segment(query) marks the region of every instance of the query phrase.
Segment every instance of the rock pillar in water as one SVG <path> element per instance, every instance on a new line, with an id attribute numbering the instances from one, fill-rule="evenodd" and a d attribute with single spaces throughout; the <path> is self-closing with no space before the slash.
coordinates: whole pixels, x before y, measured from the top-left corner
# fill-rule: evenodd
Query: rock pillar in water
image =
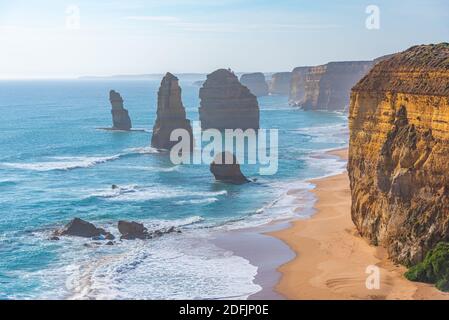
<path id="1" fill-rule="evenodd" d="M 113 120 L 113 125 L 112 129 L 117 130 L 123 130 L 127 131 L 131 129 L 132 125 L 128 112 L 123 106 L 123 100 L 119 93 L 111 89 L 110 94 L 110 100 L 112 107 L 111 111 Z"/>
<path id="2" fill-rule="evenodd" d="M 162 80 L 158 93 L 157 118 L 153 128 L 153 134 L 151 144 L 154 148 L 170 150 L 179 141 L 170 141 L 170 136 L 174 129 L 183 129 L 188 133 L 190 141 L 190 150 L 193 150 L 193 137 L 192 128 L 190 122 L 186 117 L 186 113 L 181 98 L 181 89 L 178 82 L 178 78 L 171 73 L 167 73 Z"/>
<path id="3" fill-rule="evenodd" d="M 259 129 L 259 107 L 257 99 L 255 95 L 251 93 L 249 89 L 241 84 L 235 74 L 229 70 L 223 69 L 219 69 L 207 76 L 207 79 L 200 91 L 201 104 L 199 110 L 202 130 L 212 128 L 221 130 L 224 129 L 240 129 L 245 130 L 250 128 L 255 129 Z"/>

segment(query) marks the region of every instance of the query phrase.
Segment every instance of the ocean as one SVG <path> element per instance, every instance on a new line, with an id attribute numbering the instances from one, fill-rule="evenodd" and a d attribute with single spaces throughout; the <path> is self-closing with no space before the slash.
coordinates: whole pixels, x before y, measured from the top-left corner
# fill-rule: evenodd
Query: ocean
<path id="1" fill-rule="evenodd" d="M 161 79 L 131 80 L 87 80 L 40 80 L 0 81 L 0 299 L 211 299 L 230 298 L 244 299 L 262 289 L 253 281 L 258 269 L 246 259 L 214 245 L 211 239 L 218 232 L 261 226 L 273 221 L 310 216 L 314 200 L 309 190 L 314 187 L 306 180 L 330 175 L 343 171 L 345 163 L 325 151 L 346 146 L 348 142 L 347 117 L 343 113 L 307 112 L 289 106 L 287 96 L 258 97 L 261 113 L 261 128 L 279 130 L 279 170 L 274 176 L 261 176 L 255 165 L 242 165 L 245 176 L 257 181 L 243 185 L 229 185 L 214 181 L 207 165 L 172 165 L 167 154 L 150 147 L 151 132 L 156 116 L 157 92 Z M 113 247 L 88 239 L 62 237 L 60 241 L 49 241 L 52 231 L 63 226 L 74 217 L 79 217 L 106 229 L 118 237 L 117 220 L 132 220 L 144 223 L 150 231 L 173 226 L 182 231 L 154 239 L 116 242 Z M 113 132 L 96 129 L 112 125 L 108 94 L 111 89 L 118 91 L 124 99 L 135 129 L 143 129 L 135 132 Z M 197 79 L 180 77 L 183 101 L 189 120 L 198 121 L 199 87 L 193 84 Z M 296 189 L 303 197 L 302 210 L 294 210 L 293 199 L 286 192 Z M 121 188 L 112 190 L 113 183 Z"/>

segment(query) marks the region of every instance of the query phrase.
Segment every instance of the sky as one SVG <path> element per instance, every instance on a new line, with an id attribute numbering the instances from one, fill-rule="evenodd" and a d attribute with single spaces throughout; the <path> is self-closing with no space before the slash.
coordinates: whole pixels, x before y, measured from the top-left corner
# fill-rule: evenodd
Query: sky
<path id="1" fill-rule="evenodd" d="M 171 72 L 176 73 L 208 73 L 220 68 L 230 68 L 239 72 L 261 72 L 291 71 L 295 66 L 318 65 L 333 61 L 356 60 L 368 60 L 387 54 L 402 51 L 413 45 L 443 42 L 449 42 L 449 0 L 328 0 L 156 0 L 0 0 L 0 78 L 60 78 L 92 75 L 105 76 L 119 74 L 143 74 Z"/>

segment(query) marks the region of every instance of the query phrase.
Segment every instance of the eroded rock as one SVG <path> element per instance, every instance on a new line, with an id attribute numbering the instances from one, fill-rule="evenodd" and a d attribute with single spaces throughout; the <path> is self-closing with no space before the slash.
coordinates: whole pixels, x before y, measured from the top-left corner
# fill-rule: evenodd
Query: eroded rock
<path id="1" fill-rule="evenodd" d="M 210 165 L 210 171 L 214 176 L 216 180 L 221 181 L 226 183 L 237 184 L 242 184 L 250 182 L 243 174 L 240 169 L 240 165 L 238 163 L 236 157 L 232 153 L 228 152 L 222 152 L 216 156 L 214 160 Z"/>
<path id="2" fill-rule="evenodd" d="M 241 84 L 236 76 L 232 71 L 224 69 L 219 69 L 208 75 L 206 81 L 200 91 L 201 104 L 199 110 L 201 125 L 202 129 L 240 129 L 245 130 L 250 128 L 255 129 L 259 129 L 259 107 L 257 99 L 255 95 L 251 93 L 249 89 Z"/>
<path id="3" fill-rule="evenodd" d="M 112 107 L 111 111 L 113 120 L 113 125 L 112 129 L 117 130 L 122 130 L 127 131 L 132 128 L 131 120 L 129 116 L 128 111 L 124 108 L 123 104 L 123 100 L 121 96 L 117 91 L 111 90 L 109 96 L 110 96 L 110 100 Z"/>
<path id="4" fill-rule="evenodd" d="M 63 236 L 73 236 L 89 238 L 98 238 L 110 240 L 114 240 L 114 236 L 110 233 L 101 228 L 97 228 L 96 226 L 91 223 L 86 221 L 79 218 L 75 218 L 68 223 L 65 227 L 59 230 L 55 231 L 54 237 Z"/>

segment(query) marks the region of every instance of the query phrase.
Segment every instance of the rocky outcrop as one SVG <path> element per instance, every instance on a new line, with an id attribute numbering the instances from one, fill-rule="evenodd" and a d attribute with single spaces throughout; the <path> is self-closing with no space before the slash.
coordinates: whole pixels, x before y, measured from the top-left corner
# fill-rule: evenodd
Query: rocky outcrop
<path id="1" fill-rule="evenodd" d="M 348 109 L 351 89 L 370 69 L 373 65 L 373 61 L 350 61 L 348 62 L 331 62 L 325 65 L 318 66 L 309 68 L 305 77 L 304 88 L 304 95 L 302 101 L 297 102 L 303 109 L 308 110 L 343 111 Z"/>
<path id="2" fill-rule="evenodd" d="M 291 104 L 296 105 L 303 101 L 305 96 L 305 87 L 306 77 L 311 67 L 296 67 L 292 72 L 289 95 L 289 100 Z"/>
<path id="3" fill-rule="evenodd" d="M 430 250 L 439 242 L 449 240 L 449 162 L 447 158 L 449 151 L 449 44 L 445 43 L 437 45 L 416 46 L 407 50 L 377 64 L 352 90 L 349 119 L 350 131 L 350 144 L 348 168 L 351 186 L 352 202 L 351 214 L 358 231 L 373 244 L 386 246 L 392 260 L 408 265 L 422 261 L 426 254 Z"/>
<path id="4" fill-rule="evenodd" d="M 290 89 L 291 84 L 292 74 L 291 72 L 278 72 L 280 73 L 275 73 L 273 74 L 270 82 L 269 91 L 271 94 L 284 95 L 289 95 Z"/>
<path id="5" fill-rule="evenodd" d="M 110 100 L 112 107 L 111 111 L 113 119 L 113 125 L 112 129 L 117 130 L 122 130 L 127 131 L 132 128 L 131 120 L 129 116 L 128 111 L 124 108 L 123 104 L 123 100 L 119 93 L 111 89 L 110 94 Z"/>
<path id="6" fill-rule="evenodd" d="M 150 232 L 147 229 L 143 224 L 132 221 L 131 222 L 122 220 L 118 222 L 118 228 L 121 235 L 121 240 L 126 239 L 124 240 L 129 240 L 142 239 L 140 240 L 150 239 L 163 236 L 163 235 L 171 233 L 182 233 L 174 227 L 164 228 Z"/>
<path id="7" fill-rule="evenodd" d="M 122 220 L 118 222 L 118 229 L 121 234 L 121 238 L 120 239 L 130 240 L 141 239 L 148 239 L 150 236 L 148 232 L 147 228 L 144 227 L 144 225 L 136 222 L 130 222 Z"/>
<path id="8" fill-rule="evenodd" d="M 75 218 L 71 221 L 63 228 L 54 232 L 53 240 L 58 240 L 57 237 L 60 236 L 73 236 L 89 238 L 103 238 L 109 240 L 113 240 L 114 236 L 110 233 L 101 228 L 97 228 L 93 224 L 83 220 L 79 218 Z"/>
<path id="9" fill-rule="evenodd" d="M 258 97 L 260 96 L 264 96 L 268 95 L 269 91 L 268 85 L 266 81 L 264 73 L 258 72 L 256 73 L 243 74 L 240 79 L 240 82 L 249 89 L 251 93 Z"/>
<path id="10" fill-rule="evenodd" d="M 248 88 L 242 85 L 234 73 L 229 70 L 223 69 L 219 69 L 208 75 L 206 81 L 201 89 L 199 94 L 201 101 L 199 111 L 202 130 L 211 128 L 220 129 L 240 129 L 245 130 L 249 128 L 255 129 L 259 129 L 259 108 L 256 96 L 251 93 Z"/>
<path id="11" fill-rule="evenodd" d="M 186 114 L 181 97 L 181 89 L 178 82 L 178 78 L 170 73 L 167 73 L 162 80 L 158 93 L 157 118 L 153 128 L 153 133 L 151 143 L 152 147 L 160 149 L 170 149 L 179 141 L 170 141 L 170 136 L 173 130 L 178 129 L 184 129 L 189 133 L 191 150 L 193 147 L 193 137 L 192 128 L 189 120 L 186 119 Z"/>
<path id="12" fill-rule="evenodd" d="M 223 152 L 218 154 L 217 154 L 214 160 L 210 165 L 210 171 L 214 176 L 216 180 L 228 183 L 235 184 L 243 184 L 249 182 L 249 181 L 242 173 L 239 165 L 236 158 L 232 153 L 228 152 Z"/>

